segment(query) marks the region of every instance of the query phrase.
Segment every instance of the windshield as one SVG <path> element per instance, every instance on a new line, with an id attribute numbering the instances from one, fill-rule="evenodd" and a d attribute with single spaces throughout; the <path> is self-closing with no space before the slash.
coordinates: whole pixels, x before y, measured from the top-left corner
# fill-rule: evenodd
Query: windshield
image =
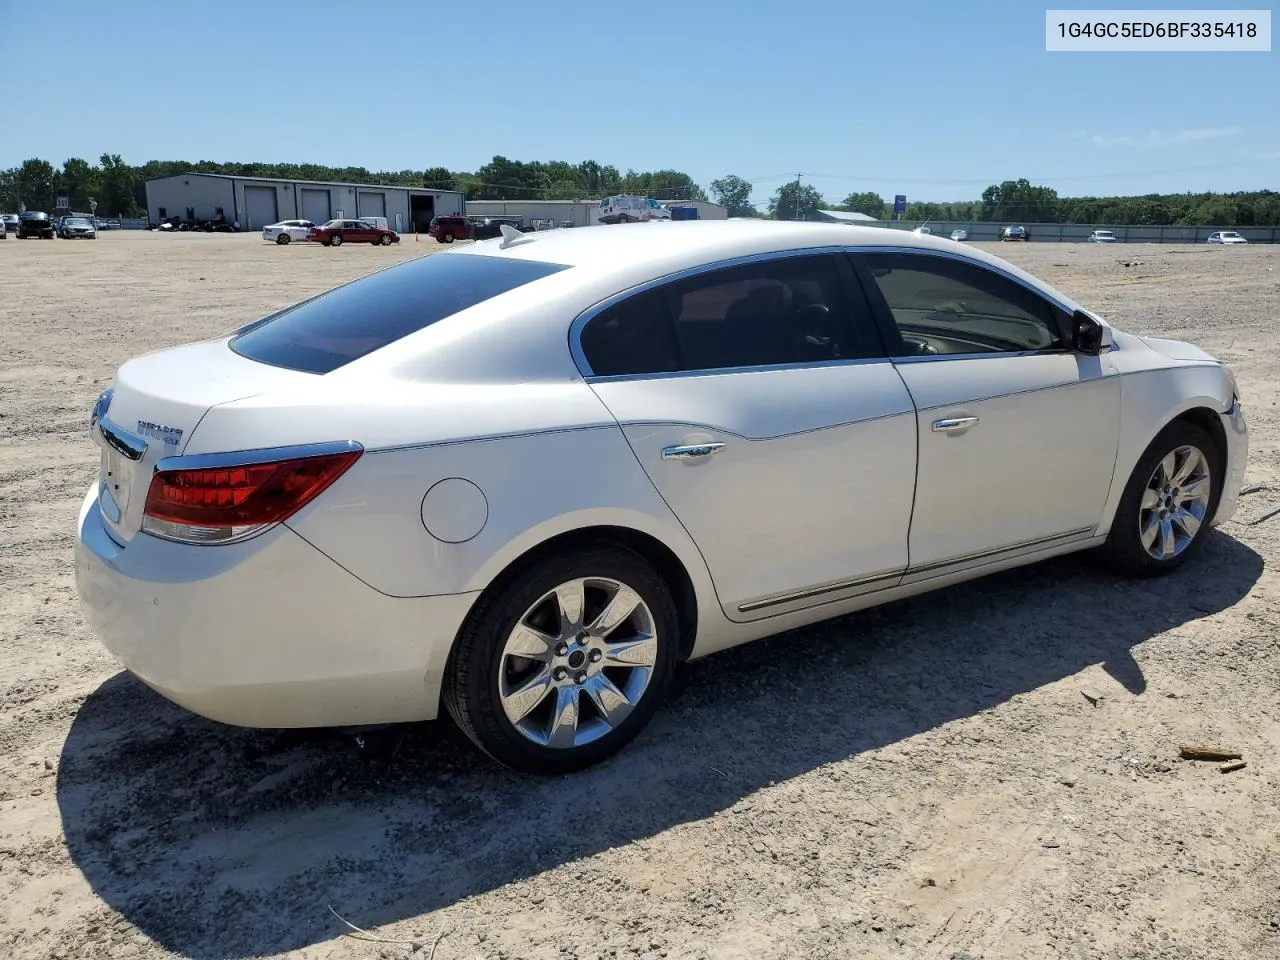
<path id="1" fill-rule="evenodd" d="M 67 225 L 84 226 L 88 226 L 89 224 L 88 220 L 84 218 L 67 218 L 65 222 Z"/>
<path id="2" fill-rule="evenodd" d="M 498 257 L 444 254 L 422 257 L 361 278 L 249 325 L 230 341 L 231 349 L 242 356 L 272 365 L 323 375 L 445 318 L 484 301 L 567 268 L 559 264 Z"/>

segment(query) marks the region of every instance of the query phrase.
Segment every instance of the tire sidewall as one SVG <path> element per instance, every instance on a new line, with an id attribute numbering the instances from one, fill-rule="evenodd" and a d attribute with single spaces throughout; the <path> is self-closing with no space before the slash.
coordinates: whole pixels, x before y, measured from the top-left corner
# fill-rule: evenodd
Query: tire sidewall
<path id="1" fill-rule="evenodd" d="M 1107 544 L 1114 560 L 1127 571 L 1142 576 L 1153 576 L 1172 571 L 1186 562 L 1201 549 L 1208 534 L 1223 491 L 1225 454 L 1204 429 L 1188 421 L 1178 420 L 1169 424 L 1158 434 L 1139 459 L 1127 482 L 1116 511 Z M 1211 492 L 1204 519 L 1191 543 L 1177 556 L 1163 560 L 1150 556 L 1142 545 L 1138 533 L 1138 523 L 1142 494 L 1158 463 L 1176 447 L 1193 446 L 1203 453 L 1210 464 L 1211 478 Z"/>
<path id="2" fill-rule="evenodd" d="M 670 687 L 677 659 L 679 621 L 670 589 L 657 572 L 640 556 L 623 548 L 604 546 L 578 549 L 560 556 L 550 557 L 514 575 L 462 630 L 446 672 L 447 704 L 455 720 L 482 749 L 499 762 L 530 774 L 563 774 L 597 764 L 623 748 L 647 725 Z M 659 643 L 655 667 L 641 701 L 618 727 L 592 743 L 568 751 L 542 747 L 526 739 L 505 716 L 497 686 L 506 639 L 519 620 L 538 599 L 562 583 L 584 577 L 608 577 L 625 584 L 639 594 L 651 611 Z M 458 655 L 465 656 L 471 661 L 465 673 L 455 670 Z"/>

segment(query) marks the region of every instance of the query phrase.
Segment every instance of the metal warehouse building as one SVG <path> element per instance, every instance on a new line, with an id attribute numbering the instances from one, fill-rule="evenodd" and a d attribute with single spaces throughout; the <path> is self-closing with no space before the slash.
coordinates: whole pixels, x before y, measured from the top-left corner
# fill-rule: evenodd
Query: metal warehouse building
<path id="1" fill-rule="evenodd" d="M 527 225 L 537 225 L 534 221 L 545 221 L 557 226 L 570 222 L 574 227 L 599 225 L 599 201 L 555 200 L 529 201 L 497 200 L 471 200 L 466 203 L 467 215 L 479 217 L 520 217 Z M 674 200 L 662 202 L 667 206 L 689 206 L 698 208 L 699 219 L 728 219 L 728 208 L 708 201 L 692 201 Z"/>
<path id="2" fill-rule="evenodd" d="M 389 227 L 399 232 L 426 231 L 433 216 L 462 214 L 464 207 L 463 193 L 402 186 L 242 177 L 228 175 L 191 173 L 151 179 L 145 183 L 148 217 L 153 224 L 169 215 L 192 220 L 212 220 L 222 217 L 248 232 L 285 219 L 304 219 L 319 224 L 334 218 L 385 217 Z"/>

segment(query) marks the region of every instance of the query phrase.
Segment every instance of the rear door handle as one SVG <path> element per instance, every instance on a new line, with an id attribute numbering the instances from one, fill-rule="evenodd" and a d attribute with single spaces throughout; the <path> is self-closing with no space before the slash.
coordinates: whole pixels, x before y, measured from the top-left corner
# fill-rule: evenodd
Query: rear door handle
<path id="1" fill-rule="evenodd" d="M 971 416 L 936 420 L 932 424 L 932 431 L 939 433 L 957 433 L 967 430 L 979 422 L 979 418 Z"/>
<path id="2" fill-rule="evenodd" d="M 724 448 L 726 444 L 718 442 L 700 444 L 672 446 L 662 448 L 661 455 L 664 460 L 677 461 L 685 461 L 696 460 L 709 457 Z"/>

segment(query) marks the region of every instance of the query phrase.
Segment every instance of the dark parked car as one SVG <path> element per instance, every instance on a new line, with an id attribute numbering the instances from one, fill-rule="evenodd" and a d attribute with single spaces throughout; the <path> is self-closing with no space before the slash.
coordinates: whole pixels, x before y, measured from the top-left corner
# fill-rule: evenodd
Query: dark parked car
<path id="1" fill-rule="evenodd" d="M 307 240 L 329 246 L 338 246 L 345 242 L 389 245 L 400 242 L 399 235 L 394 231 L 375 226 L 363 220 L 335 219 L 320 226 L 312 227 L 308 230 Z"/>
<path id="2" fill-rule="evenodd" d="M 441 216 L 432 218 L 427 234 L 441 243 L 451 243 L 456 239 L 461 240 L 472 239 L 474 226 L 471 221 L 462 216 Z"/>
<path id="3" fill-rule="evenodd" d="M 55 238 L 55 230 L 54 225 L 47 213 L 34 211 L 25 211 L 19 214 L 18 233 L 18 238 L 24 239 L 33 237 L 51 239 Z"/>

